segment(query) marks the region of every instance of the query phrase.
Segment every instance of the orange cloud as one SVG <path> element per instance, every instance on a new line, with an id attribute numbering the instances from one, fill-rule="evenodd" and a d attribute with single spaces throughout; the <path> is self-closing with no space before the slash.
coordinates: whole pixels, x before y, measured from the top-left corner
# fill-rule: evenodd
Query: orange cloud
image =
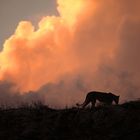
<path id="1" fill-rule="evenodd" d="M 136 54 L 140 42 L 136 39 L 139 32 L 139 26 L 140 20 L 138 14 L 138 0 L 134 0 L 132 5 L 132 1 L 128 0 L 117 1 L 107 0 L 106 1 L 100 0 L 57 0 L 58 6 L 59 16 L 44 16 L 38 24 L 38 29 L 36 30 L 30 21 L 20 21 L 14 34 L 4 43 L 3 49 L 0 53 L 0 80 L 5 81 L 9 81 L 16 84 L 19 91 L 23 92 L 31 90 L 37 90 L 41 91 L 45 94 L 45 89 L 49 90 L 48 84 L 55 84 L 51 87 L 54 87 L 46 96 L 51 98 L 51 102 L 56 96 L 57 88 L 60 90 L 60 94 L 68 97 L 67 102 L 69 104 L 83 95 L 87 91 L 92 89 L 97 90 L 111 91 L 122 95 L 123 99 L 131 96 L 126 93 L 139 86 L 138 79 L 139 74 L 135 65 L 131 71 L 131 65 L 128 57 L 133 50 L 126 48 L 135 48 L 133 56 Z M 80 86 L 76 87 L 72 84 L 80 77 Z M 134 79 L 133 79 L 131 73 L 137 74 Z M 42 88 L 44 84 L 47 84 L 47 88 Z M 139 57 L 139 55 L 137 59 L 132 58 L 134 63 Z M 127 75 L 125 81 L 123 75 Z M 66 95 L 65 90 L 70 95 Z M 82 87 L 83 90 L 79 89 L 78 87 Z M 63 85 L 63 89 L 59 88 Z M 68 92 L 73 91 L 73 94 Z M 64 83 L 59 85 L 60 82 Z M 136 36 L 136 38 L 130 35 Z M 126 82 L 133 80 L 132 82 Z M 130 97 L 132 97 L 136 97 L 136 95 Z M 129 43 L 127 47 L 127 42 Z"/>
<path id="2" fill-rule="evenodd" d="M 83 1 L 79 0 L 75 2 L 76 5 L 71 9 L 69 4 L 74 4 L 74 1 L 67 1 L 67 2 L 59 0 L 58 2 L 59 6 L 58 8 L 60 12 L 60 17 L 52 16 L 53 17 L 46 16 L 48 17 L 43 17 L 39 23 L 38 28 L 35 32 L 34 27 L 29 21 L 21 21 L 18 26 L 14 34 L 8 39 L 6 41 L 4 45 L 3 50 L 0 54 L 0 63 L 1 67 L 0 74 L 1 80 L 9 80 L 17 84 L 21 91 L 36 90 L 42 85 L 48 82 L 54 82 L 58 80 L 60 76 L 66 73 L 72 72 L 77 66 L 73 63 L 74 59 L 73 53 L 71 47 L 73 38 L 72 37 L 73 32 L 72 29 L 72 25 L 74 25 L 73 21 L 76 20 L 75 14 L 82 10 Z M 66 12 L 66 8 L 68 11 Z"/>

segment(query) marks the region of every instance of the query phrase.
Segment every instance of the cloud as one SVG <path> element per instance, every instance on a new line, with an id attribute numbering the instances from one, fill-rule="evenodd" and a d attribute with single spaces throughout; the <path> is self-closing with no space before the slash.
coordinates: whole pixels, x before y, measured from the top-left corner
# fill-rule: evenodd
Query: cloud
<path id="1" fill-rule="evenodd" d="M 46 103 L 58 106 L 72 105 L 77 101 L 79 101 L 85 97 L 86 92 L 93 90 L 97 90 L 116 93 L 121 95 L 121 101 L 125 100 L 137 98 L 139 97 L 139 75 L 139 71 L 140 67 L 138 62 L 139 58 L 139 47 L 140 43 L 139 38 L 140 34 L 139 1 L 137 0 L 132 1 L 128 0 L 114 1 L 116 0 L 86 0 L 66 0 L 68 1 L 58 0 L 58 6 L 59 16 L 51 16 L 43 17 L 39 23 L 36 31 L 30 21 L 21 21 L 18 26 L 15 32 L 4 44 L 3 49 L 0 54 L 0 77 L 1 81 L 7 81 L 11 83 L 15 83 L 16 88 L 21 95 L 25 94 L 28 96 L 28 91 L 35 91 L 35 98 L 42 97 L 46 100 Z"/>
<path id="2" fill-rule="evenodd" d="M 16 85 L 12 83 L 5 81 L 0 81 L 0 108 L 1 106 L 5 107 L 9 107 L 11 106 L 18 107 L 16 106 L 27 104 L 31 104 L 35 102 L 42 101 L 43 103 L 44 99 L 43 101 L 43 95 L 39 94 L 38 94 L 34 91 L 28 91 L 28 93 L 22 94 L 18 91 Z"/>

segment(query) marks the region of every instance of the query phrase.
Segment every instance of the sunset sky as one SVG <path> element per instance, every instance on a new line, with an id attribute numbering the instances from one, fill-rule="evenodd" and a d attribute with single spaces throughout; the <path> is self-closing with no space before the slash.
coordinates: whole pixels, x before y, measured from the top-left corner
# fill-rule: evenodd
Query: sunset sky
<path id="1" fill-rule="evenodd" d="M 140 1 L 138 0 L 59 0 L 0 0 L 0 30 L 1 28 L 0 37 L 1 50 L 0 55 L 0 92 L 0 100 L 4 100 L 9 99 L 8 102 L 12 102 L 25 100 L 28 101 L 40 98 L 44 99 L 46 103 L 58 106 L 72 105 L 82 100 L 88 91 L 95 90 L 109 92 L 119 95 L 121 101 L 131 100 L 139 98 L 140 86 L 140 62 L 139 64 L 140 56 L 139 54 L 140 50 L 140 7 L 139 9 Z"/>
<path id="2" fill-rule="evenodd" d="M 31 21 L 34 25 L 37 25 L 38 20 L 39 20 L 43 17 L 41 16 L 52 15 L 57 15 L 58 13 L 56 7 L 56 0 L 20 0 L 0 0 L 0 36 L 0 45 L 2 49 L 2 45 L 7 38 L 14 32 L 17 25 L 19 21 L 23 20 L 27 20 Z"/>

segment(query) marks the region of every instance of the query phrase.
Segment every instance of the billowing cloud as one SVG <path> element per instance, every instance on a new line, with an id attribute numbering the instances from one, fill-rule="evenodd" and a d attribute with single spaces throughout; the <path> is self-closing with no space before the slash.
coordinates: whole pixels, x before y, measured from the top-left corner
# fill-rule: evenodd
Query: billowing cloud
<path id="1" fill-rule="evenodd" d="M 0 81 L 7 81 L 15 84 L 15 90 L 22 94 L 28 94 L 28 90 L 36 91 L 34 94 L 44 98 L 47 103 L 59 106 L 60 105 L 71 105 L 82 99 L 89 90 L 97 90 L 116 93 L 121 95 L 121 100 L 125 100 L 137 98 L 139 97 L 139 88 L 140 84 L 139 75 L 140 66 L 138 62 L 140 58 L 139 52 L 140 40 L 139 42 L 140 30 L 139 6 L 140 2 L 137 0 L 132 1 L 130 0 L 123 0 L 119 1 L 113 0 L 66 0 L 58 0 L 58 6 L 59 16 L 47 16 L 42 18 L 38 25 L 38 29 L 36 31 L 30 21 L 21 21 L 14 33 L 4 44 L 3 49 L 0 54 Z"/>

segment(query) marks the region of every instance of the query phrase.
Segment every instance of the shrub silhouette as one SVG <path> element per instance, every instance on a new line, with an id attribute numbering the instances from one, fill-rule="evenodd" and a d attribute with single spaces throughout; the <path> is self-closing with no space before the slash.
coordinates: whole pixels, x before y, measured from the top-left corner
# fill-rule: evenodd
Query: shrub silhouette
<path id="1" fill-rule="evenodd" d="M 85 109 L 79 109 L 75 107 L 71 108 L 61 109 L 57 109 L 59 110 L 49 108 L 49 107 L 39 103 L 35 103 L 35 105 L 30 106 L 28 105 L 23 107 L 7 109 L 0 109 L 0 139 L 5 140 L 29 140 L 33 139 L 48 140 L 61 140 L 65 139 L 70 140 L 112 140 L 125 139 L 129 140 L 140 139 L 140 101 L 132 101 L 119 105 L 105 106 L 95 107 L 94 110 L 89 108 Z"/>

